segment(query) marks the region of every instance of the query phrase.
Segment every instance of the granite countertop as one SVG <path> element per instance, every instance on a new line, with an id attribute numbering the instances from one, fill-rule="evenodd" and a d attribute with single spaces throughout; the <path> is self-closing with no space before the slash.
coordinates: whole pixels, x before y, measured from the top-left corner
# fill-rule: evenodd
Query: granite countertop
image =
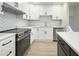
<path id="1" fill-rule="evenodd" d="M 57 32 L 57 34 L 70 46 L 79 56 L 79 32 Z"/>
<path id="2" fill-rule="evenodd" d="M 0 41 L 2 41 L 2 40 L 11 36 L 14 36 L 16 34 L 14 33 L 0 33 Z"/>

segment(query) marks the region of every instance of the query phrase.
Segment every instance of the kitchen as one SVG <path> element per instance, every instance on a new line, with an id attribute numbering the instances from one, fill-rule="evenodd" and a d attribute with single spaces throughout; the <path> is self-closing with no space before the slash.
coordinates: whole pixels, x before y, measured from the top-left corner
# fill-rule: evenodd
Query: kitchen
<path id="1" fill-rule="evenodd" d="M 79 54 L 79 49 L 78 51 L 79 46 L 76 45 L 78 44 L 78 18 L 79 12 L 78 14 L 79 7 L 79 3 L 77 2 L 67 2 L 69 3 L 65 2 L 0 2 L 0 49 L 1 53 L 0 51 L 0 56 L 78 56 Z M 75 22 L 74 20 L 75 18 Z M 76 47 L 77 46 L 77 49 Z"/>

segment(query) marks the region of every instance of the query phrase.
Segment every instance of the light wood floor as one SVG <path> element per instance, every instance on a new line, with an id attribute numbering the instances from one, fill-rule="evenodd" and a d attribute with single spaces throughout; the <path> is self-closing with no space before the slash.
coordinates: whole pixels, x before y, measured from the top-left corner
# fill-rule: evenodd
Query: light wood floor
<path id="1" fill-rule="evenodd" d="M 29 51 L 27 55 L 27 52 L 25 52 L 24 56 L 27 56 L 25 55 L 30 56 L 57 56 L 57 43 L 55 42 L 35 42 L 31 45 L 30 50 L 27 51 Z"/>

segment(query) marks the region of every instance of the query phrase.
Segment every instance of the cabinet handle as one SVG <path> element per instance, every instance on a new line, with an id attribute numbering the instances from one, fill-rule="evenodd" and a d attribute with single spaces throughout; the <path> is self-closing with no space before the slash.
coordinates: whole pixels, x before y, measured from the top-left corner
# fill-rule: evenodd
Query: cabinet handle
<path id="1" fill-rule="evenodd" d="M 63 45 L 64 47 L 64 43 L 60 43 Z"/>
<path id="2" fill-rule="evenodd" d="M 30 16 L 29 17 L 30 19 Z"/>
<path id="3" fill-rule="evenodd" d="M 4 46 L 12 42 L 12 40 L 10 40 L 10 41 L 4 44 L 1 45 Z"/>
<path id="4" fill-rule="evenodd" d="M 47 31 L 43 32 L 46 34 L 47 34 Z"/>
<path id="5" fill-rule="evenodd" d="M 39 28 L 37 28 L 37 31 L 39 31 Z"/>
<path id="6" fill-rule="evenodd" d="M 6 56 L 9 56 L 12 52 L 11 50 Z"/>

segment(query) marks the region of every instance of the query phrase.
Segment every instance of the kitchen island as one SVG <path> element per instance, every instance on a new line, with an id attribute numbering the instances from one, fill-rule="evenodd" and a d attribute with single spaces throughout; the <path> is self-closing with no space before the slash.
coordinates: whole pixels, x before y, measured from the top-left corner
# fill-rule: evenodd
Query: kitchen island
<path id="1" fill-rule="evenodd" d="M 58 56 L 78 56 L 79 54 L 79 32 L 57 32 L 58 36 L 57 35 L 58 43 L 57 47 L 59 48 L 57 48 L 58 50 Z"/>

